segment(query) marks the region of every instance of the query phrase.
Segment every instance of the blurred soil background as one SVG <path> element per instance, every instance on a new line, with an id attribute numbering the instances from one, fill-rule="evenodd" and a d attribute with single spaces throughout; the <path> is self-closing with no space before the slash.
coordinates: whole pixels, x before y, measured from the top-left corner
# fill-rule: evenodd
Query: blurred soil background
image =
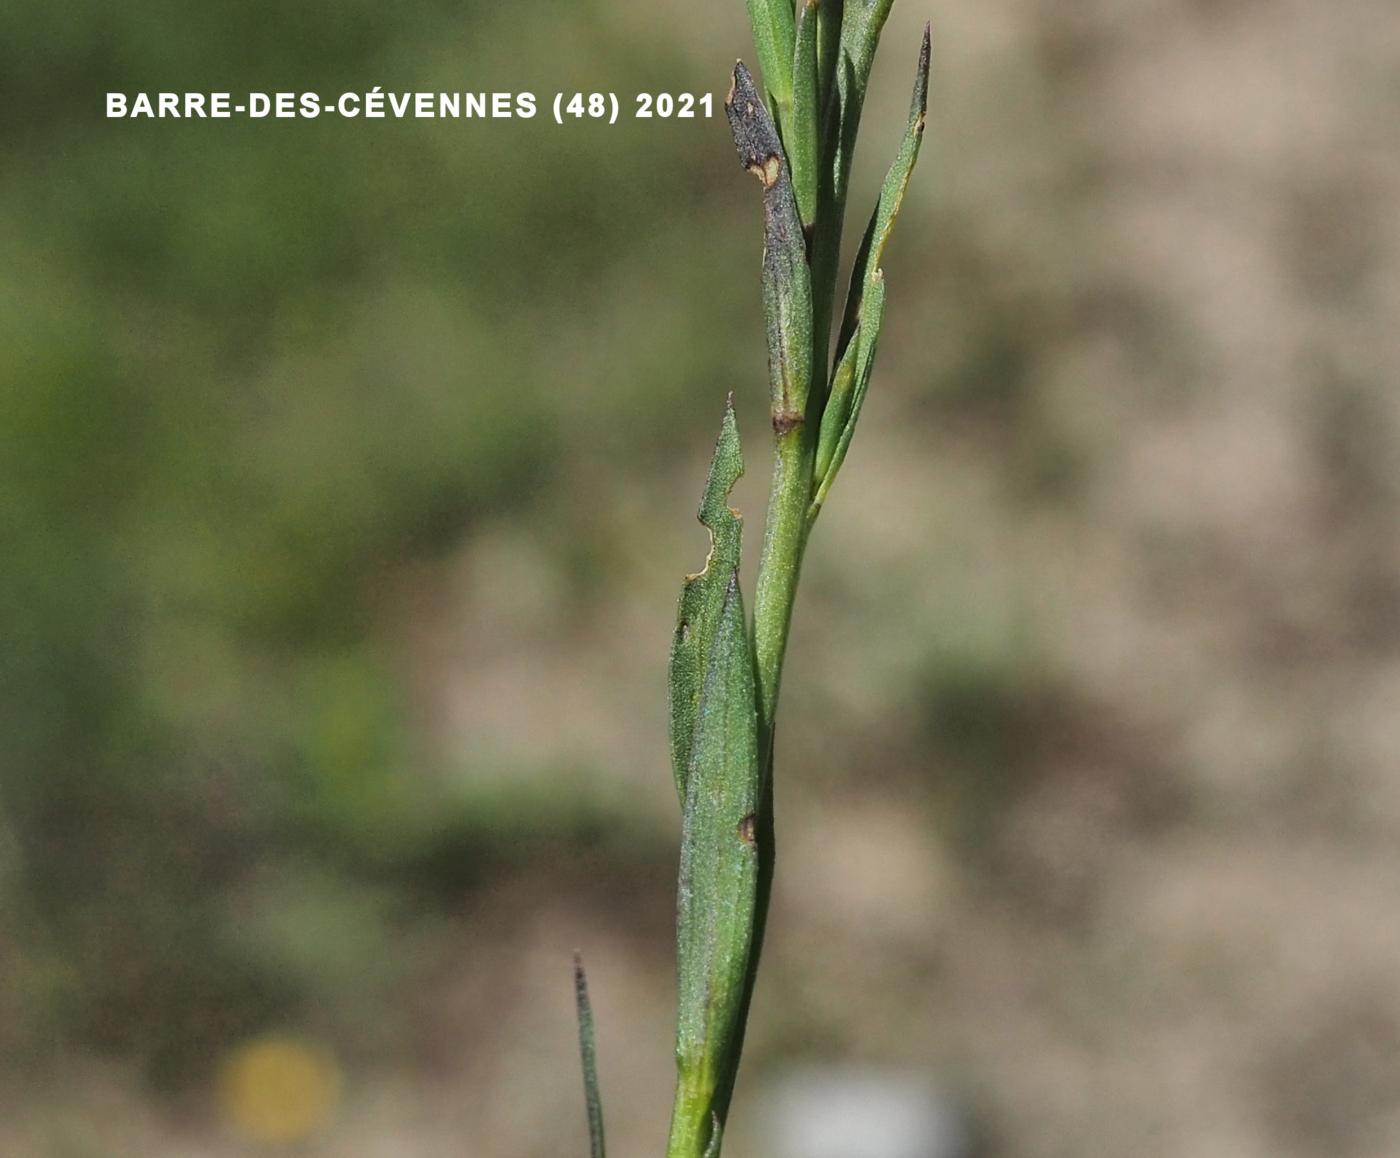
<path id="1" fill-rule="evenodd" d="M 665 740 L 664 667 L 679 581 L 705 554 L 694 508 L 726 391 L 736 389 L 749 469 L 737 496 L 756 546 L 767 472 L 757 190 L 735 163 L 723 121 L 555 125 L 550 121 L 106 121 L 103 91 L 714 91 L 749 40 L 740 3 L 140 3 L 7 6 L 0 20 L 0 1062 L 0 1153 L 17 1158 L 309 1156 L 531 1158 L 584 1152 L 568 954 L 578 946 L 590 965 L 613 1152 L 660 1153 L 669 1109 L 676 814 Z M 899 2 L 875 72 L 849 233 L 857 232 L 901 129 L 922 20 L 934 23 L 935 69 L 926 152 L 888 257 L 889 328 L 861 433 L 813 540 L 789 658 L 779 752 L 780 875 L 728 1154 L 771 1154 L 764 1093 L 791 1068 L 839 1062 L 927 1074 L 947 1089 L 986 1157 L 1382 1158 L 1400 1153 L 1400 20 L 1393 1 Z"/>

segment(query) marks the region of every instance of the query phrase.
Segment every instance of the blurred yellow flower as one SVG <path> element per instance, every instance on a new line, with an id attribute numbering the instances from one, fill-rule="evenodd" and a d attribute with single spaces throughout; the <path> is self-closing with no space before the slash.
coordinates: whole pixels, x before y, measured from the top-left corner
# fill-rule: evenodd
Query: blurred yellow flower
<path id="1" fill-rule="evenodd" d="M 219 1092 L 223 1112 L 238 1132 L 255 1141 L 269 1144 L 298 1142 L 325 1128 L 334 1113 L 340 1098 L 341 1075 L 333 1055 L 321 1047 L 286 1036 L 267 1036 L 244 1043 L 229 1054 L 220 1069 Z"/>

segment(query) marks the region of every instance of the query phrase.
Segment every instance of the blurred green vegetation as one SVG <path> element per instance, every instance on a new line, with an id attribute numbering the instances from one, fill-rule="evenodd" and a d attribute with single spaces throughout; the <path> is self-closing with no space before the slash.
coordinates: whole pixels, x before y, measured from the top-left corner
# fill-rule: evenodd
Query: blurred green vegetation
<path id="1" fill-rule="evenodd" d="M 694 510 L 725 391 L 733 388 L 749 471 L 735 493 L 755 552 L 766 473 L 759 208 L 722 123 L 528 121 L 107 121 L 104 91 L 715 91 L 749 41 L 742 4 L 343 2 L 98 5 L 0 5 L 0 1152 L 46 1158 L 249 1152 L 216 1118 L 211 1072 L 259 1041 L 330 1058 L 347 1096 L 307 1153 L 552 1154 L 583 1145 L 567 951 L 589 954 L 610 1134 L 638 1154 L 664 1134 L 673 1007 L 674 799 L 665 757 L 664 660 L 679 577 L 704 557 Z M 794 1060 L 899 1061 L 950 1075 L 986 1108 L 1002 1155 L 1212 1150 L 1356 1156 L 1396 1152 L 1394 885 L 1400 618 L 1396 178 L 1396 6 L 1367 0 L 1345 21 L 1309 5 L 895 5 L 852 180 L 852 241 L 902 127 L 919 26 L 932 16 L 936 45 L 928 140 L 887 266 L 890 312 L 863 430 L 805 562 L 779 741 L 780 891 L 745 1061 L 751 1091 Z M 767 1153 L 757 1094 L 736 1123 L 735 1152 Z"/>
<path id="2" fill-rule="evenodd" d="M 695 433 L 673 419 L 675 400 L 733 379 L 749 351 L 711 340 L 752 324 L 719 282 L 726 245 L 702 213 L 706 182 L 727 169 L 722 121 L 642 130 L 534 121 L 105 121 L 103 91 L 531 89 L 705 85 L 659 38 L 639 49 L 603 4 L 243 4 L 193 8 L 150 0 L 133 6 L 10 7 L 0 19 L 4 180 L 0 193 L 0 535 L 0 740 L 3 914 L 13 931 L 0 981 L 10 1056 L 36 1062 L 71 1044 L 138 1058 L 166 1086 L 198 1077 L 224 1047 L 268 1022 L 350 1007 L 391 987 L 394 955 L 374 951 L 451 897 L 520 830 L 605 835 L 584 808 L 486 807 L 421 774 L 392 649 L 373 628 L 394 569 L 457 543 L 478 518 L 536 513 L 572 470 L 630 469 L 660 459 Z M 556 549 L 588 583 L 588 546 L 561 536 Z"/>

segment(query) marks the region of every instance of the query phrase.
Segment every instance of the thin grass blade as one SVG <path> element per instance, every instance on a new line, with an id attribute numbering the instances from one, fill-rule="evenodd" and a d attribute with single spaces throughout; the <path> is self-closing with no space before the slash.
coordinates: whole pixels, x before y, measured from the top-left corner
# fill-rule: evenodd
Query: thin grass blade
<path id="1" fill-rule="evenodd" d="M 605 1148 L 602 1105 L 596 1070 L 595 1031 L 585 972 L 580 954 L 574 953 L 574 970 L 576 1005 L 589 1132 L 591 1158 L 605 1158 Z"/>

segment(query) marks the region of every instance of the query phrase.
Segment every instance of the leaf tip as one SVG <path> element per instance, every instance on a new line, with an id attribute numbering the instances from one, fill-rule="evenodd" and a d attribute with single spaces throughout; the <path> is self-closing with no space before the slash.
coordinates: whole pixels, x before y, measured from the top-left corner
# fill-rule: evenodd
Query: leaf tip
<path id="1" fill-rule="evenodd" d="M 741 165 L 758 176 L 766 188 L 771 188 L 781 176 L 783 151 L 775 126 L 747 68 L 740 60 L 735 66 L 732 85 L 725 103 L 725 110 Z"/>
<path id="2" fill-rule="evenodd" d="M 605 1147 L 602 1108 L 597 1076 L 594 1022 L 588 994 L 586 976 L 580 951 L 576 950 L 572 953 L 579 1040 L 590 1141 L 590 1158 L 605 1158 Z"/>
<path id="3" fill-rule="evenodd" d="M 915 123 L 915 132 L 922 133 L 927 109 L 928 85 L 931 62 L 931 23 L 925 23 L 916 74 L 916 78 L 911 106 L 911 120 Z"/>

